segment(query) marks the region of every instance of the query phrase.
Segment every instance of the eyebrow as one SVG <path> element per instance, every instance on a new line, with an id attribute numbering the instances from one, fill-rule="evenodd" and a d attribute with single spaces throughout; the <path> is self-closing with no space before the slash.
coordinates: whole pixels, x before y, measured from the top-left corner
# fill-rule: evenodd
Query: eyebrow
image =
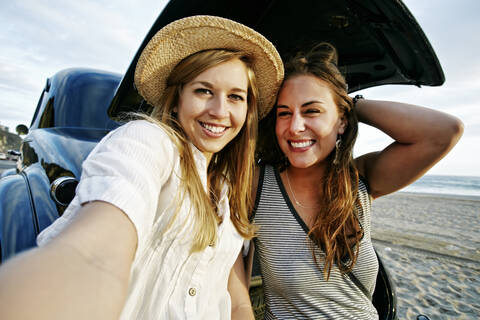
<path id="1" fill-rule="evenodd" d="M 232 91 L 235 92 L 239 92 L 243 93 L 248 94 L 248 91 L 240 88 L 233 88 Z"/>
<path id="2" fill-rule="evenodd" d="M 213 89 L 213 85 L 211 83 L 204 81 L 195 81 L 191 83 L 191 85 L 196 84 L 200 84 L 210 89 Z M 231 91 L 236 92 L 241 92 L 247 94 L 248 94 L 248 91 L 240 88 L 235 88 L 237 87 L 233 88 L 232 87 Z"/>
<path id="3" fill-rule="evenodd" d="M 324 102 L 319 100 L 312 100 L 307 102 L 306 102 L 301 105 L 301 108 L 306 107 L 312 104 L 318 103 L 320 104 L 324 104 Z M 277 110 L 279 108 L 288 108 L 288 106 L 286 105 L 278 105 L 276 106 Z"/>

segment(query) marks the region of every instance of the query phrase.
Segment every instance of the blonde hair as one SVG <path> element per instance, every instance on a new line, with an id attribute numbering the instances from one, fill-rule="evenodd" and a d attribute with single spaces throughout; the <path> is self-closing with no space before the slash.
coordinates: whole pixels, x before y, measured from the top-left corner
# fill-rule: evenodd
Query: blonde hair
<path id="1" fill-rule="evenodd" d="M 184 193 L 179 201 L 183 201 L 184 194 L 188 194 L 197 220 L 194 224 L 195 232 L 194 242 L 191 249 L 192 252 L 201 251 L 209 245 L 215 244 L 217 240 L 217 227 L 221 220 L 217 212 L 217 204 L 223 184 L 227 184 L 230 209 L 231 213 L 230 217 L 237 231 L 245 238 L 249 239 L 253 237 L 255 229 L 248 219 L 248 213 L 253 207 L 253 200 L 250 194 L 250 190 L 253 180 L 255 143 L 257 135 L 258 121 L 257 104 L 258 92 L 255 75 L 250 65 L 250 58 L 245 53 L 219 49 L 198 52 L 182 60 L 173 70 L 167 80 L 167 85 L 159 104 L 154 107 L 149 117 L 143 117 L 160 125 L 165 129 L 179 150 L 182 175 L 181 183 Z M 240 59 L 245 65 L 247 70 L 248 86 L 247 102 L 248 106 L 246 120 L 244 125 L 236 137 L 226 145 L 223 149 L 212 156 L 207 171 L 207 178 L 210 186 L 208 195 L 205 191 L 198 174 L 192 151 L 188 145 L 189 140 L 175 116 L 174 109 L 178 104 L 182 87 L 207 69 L 234 59 Z"/>
<path id="2" fill-rule="evenodd" d="M 352 101 L 347 92 L 347 85 L 345 79 L 338 69 L 338 57 L 336 49 L 331 44 L 323 42 L 316 45 L 308 52 L 300 52 L 285 63 L 285 80 L 298 75 L 312 75 L 326 82 L 330 87 L 339 115 L 346 119 L 347 124 L 344 132 L 341 136 L 342 142 L 337 154 L 335 149 L 329 154 L 327 171 L 321 182 L 322 193 L 320 192 L 323 205 L 318 211 L 314 219 L 309 235 L 317 245 L 321 247 L 325 254 L 324 278 L 328 280 L 333 264 L 337 265 L 341 272 L 350 272 L 358 259 L 359 243 L 364 235 L 358 220 L 356 206 L 359 202 L 358 195 L 358 171 L 354 163 L 352 153 L 358 130 L 358 122 Z M 258 150 L 258 156 L 263 162 L 278 166 L 282 170 L 288 166 L 288 161 L 278 145 L 274 131 L 276 118 L 276 113 L 274 109 L 265 119 L 266 123 L 262 123 L 261 128 L 269 128 L 267 133 L 261 132 Z M 312 250 L 313 258 L 317 263 L 317 258 L 313 247 Z M 336 156 L 338 164 L 333 161 Z"/>

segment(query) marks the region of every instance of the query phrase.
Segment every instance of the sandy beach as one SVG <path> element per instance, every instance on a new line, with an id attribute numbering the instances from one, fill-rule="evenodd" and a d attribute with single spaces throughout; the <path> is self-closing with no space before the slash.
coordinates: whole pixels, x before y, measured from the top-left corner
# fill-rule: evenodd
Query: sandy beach
<path id="1" fill-rule="evenodd" d="M 373 202 L 372 225 L 372 237 L 376 248 L 396 284 L 398 315 L 398 319 L 415 319 L 418 314 L 428 315 L 432 320 L 441 319 L 480 319 L 480 197 L 468 197 L 448 195 L 412 193 L 400 192 L 377 199 Z"/>

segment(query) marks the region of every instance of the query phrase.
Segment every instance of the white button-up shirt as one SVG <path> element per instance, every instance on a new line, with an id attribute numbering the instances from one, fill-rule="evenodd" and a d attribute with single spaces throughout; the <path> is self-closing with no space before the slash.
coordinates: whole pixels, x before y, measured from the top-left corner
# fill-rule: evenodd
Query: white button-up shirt
<path id="1" fill-rule="evenodd" d="M 229 273 L 242 246 L 243 240 L 231 222 L 227 190 L 224 185 L 218 206 L 223 221 L 218 227 L 218 240 L 215 246 L 210 246 L 200 252 L 190 253 L 195 234 L 193 226 L 195 222 L 195 213 L 190 210 L 190 201 L 187 194 L 177 211 L 177 205 L 183 191 L 180 187 L 181 170 L 178 150 L 163 129 L 147 121 L 140 120 L 130 122 L 111 132 L 99 142 L 83 164 L 82 176 L 75 197 L 63 215 L 39 235 L 37 241 L 41 247 L 66 227 L 82 204 L 91 201 L 105 201 L 121 209 L 130 219 L 136 227 L 138 238 L 137 250 L 131 269 L 128 297 L 120 318 L 125 320 L 140 319 L 231 319 L 231 302 L 227 287 Z M 207 188 L 207 163 L 203 154 L 190 143 L 202 184 Z"/>

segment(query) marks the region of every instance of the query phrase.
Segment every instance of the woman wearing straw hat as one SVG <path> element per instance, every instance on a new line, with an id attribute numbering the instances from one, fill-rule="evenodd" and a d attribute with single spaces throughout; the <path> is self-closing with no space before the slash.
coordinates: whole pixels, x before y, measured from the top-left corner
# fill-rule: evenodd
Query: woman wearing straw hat
<path id="1" fill-rule="evenodd" d="M 229 319 L 231 315 L 241 318 L 253 317 L 247 291 L 240 250 L 244 240 L 252 237 L 254 231 L 247 214 L 251 207 L 249 191 L 252 181 L 253 161 L 258 119 L 270 110 L 283 77 L 283 64 L 273 45 L 257 32 L 230 20 L 208 16 L 196 16 L 178 20 L 166 26 L 153 37 L 142 53 L 135 72 L 135 84 L 143 98 L 154 107 L 152 114 L 126 124 L 108 134 L 95 148 L 84 163 L 81 180 L 74 199 L 62 217 L 38 236 L 39 247 L 13 258 L 0 268 L 0 319 L 164 319 Z"/>

